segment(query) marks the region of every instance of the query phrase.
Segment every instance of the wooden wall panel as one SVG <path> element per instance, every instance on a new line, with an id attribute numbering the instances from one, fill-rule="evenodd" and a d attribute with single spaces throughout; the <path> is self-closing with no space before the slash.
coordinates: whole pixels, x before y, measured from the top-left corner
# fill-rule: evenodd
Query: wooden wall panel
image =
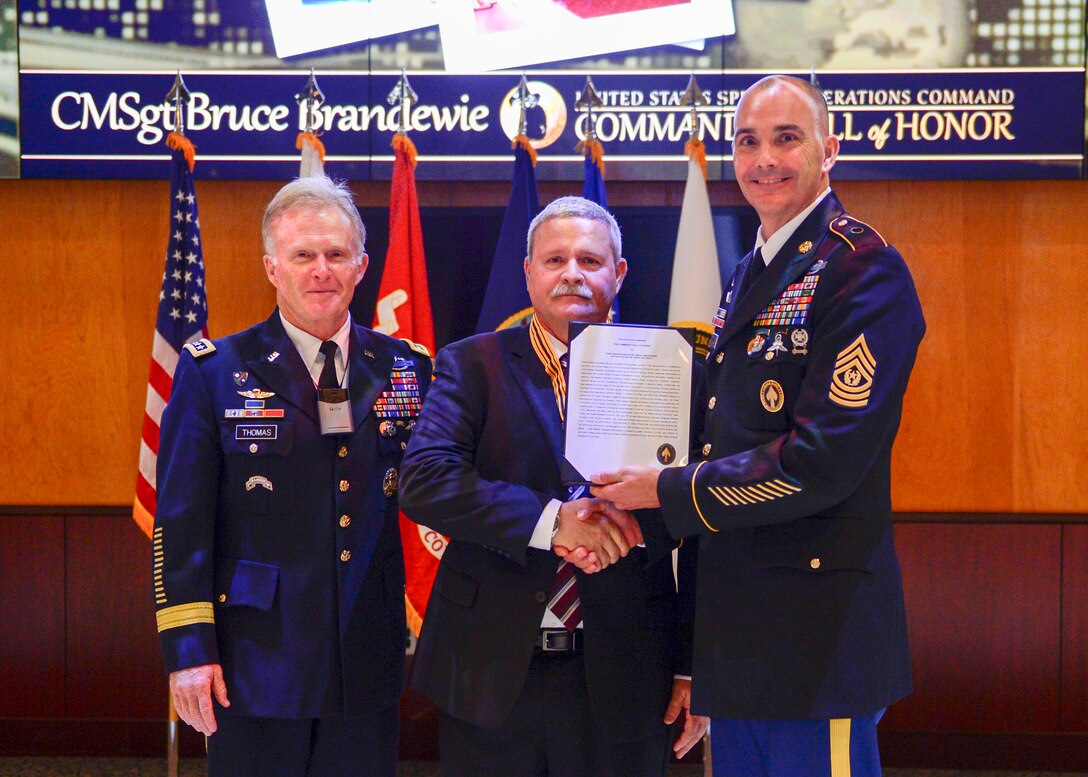
<path id="1" fill-rule="evenodd" d="M 67 518 L 67 650 L 64 664 L 67 675 L 67 718 L 165 718 L 167 706 L 167 686 L 156 632 L 150 580 L 150 542 L 128 517 L 77 516 Z"/>
<path id="2" fill-rule="evenodd" d="M 897 524 L 896 537 L 903 573 L 915 685 L 915 694 L 891 707 L 882 726 L 891 730 L 1003 732 L 1058 731 L 1061 678 L 1059 672 L 1061 564 L 1061 527 L 1057 525 L 925 524 Z"/>
<path id="3" fill-rule="evenodd" d="M 1062 682 L 1061 730 L 1088 732 L 1088 525 L 1063 527 L 1062 648 L 1061 654 Z"/>
<path id="4" fill-rule="evenodd" d="M 1088 338 L 1078 336 L 1088 322 L 1088 308 L 1079 300 L 1088 283 L 1088 263 L 1079 260 L 1088 250 L 1088 187 L 1082 182 L 850 182 L 835 185 L 846 204 L 900 248 L 914 273 L 929 326 L 912 382 L 895 456 L 894 502 L 901 511 L 1084 512 L 1075 465 L 1088 459 L 1088 439 L 1066 420 L 1068 402 L 1087 388 Z M 0 450 L 0 504 L 117 505 L 131 501 L 155 307 L 167 234 L 165 181 L 0 181 L 0 236 L 11 256 L 37 258 L 0 263 L 0 314 L 7 336 L 0 343 L 0 363 L 21 365 L 29 379 L 9 384 L 6 394 L 11 443 Z M 214 337 L 238 330 L 268 315 L 275 297 L 260 268 L 259 216 L 276 182 L 197 181 Z M 421 206 L 504 205 L 509 189 L 506 183 L 420 182 Z M 617 205 L 679 206 L 683 193 L 680 183 L 609 182 L 610 199 Z M 381 206 L 387 203 L 388 184 L 368 181 L 355 186 L 360 205 Z M 735 204 L 741 201 L 734 183 L 713 183 L 713 204 Z M 541 182 L 542 201 L 571 190 L 570 182 Z"/>
<path id="5" fill-rule="evenodd" d="M 64 613 L 65 557 L 62 518 L 54 516 L 2 515 L 0 519 L 0 670 L 0 718 L 37 718 L 65 716 L 65 624 Z"/>
<path id="6" fill-rule="evenodd" d="M 1059 333 L 1079 331 L 1088 324 L 1088 308 L 1080 302 L 1088 283 L 1088 266 L 1079 259 L 1088 249 L 1088 221 L 1079 215 L 1088 205 L 1088 188 L 1081 182 L 848 182 L 836 186 L 846 205 L 875 225 L 904 254 L 915 278 L 929 327 L 912 380 L 895 459 L 895 505 L 901 511 L 1085 512 L 1086 508 L 1073 468 L 1088 458 L 1088 442 L 1069 427 L 1065 397 L 1077 396 L 1088 388 L 1085 370 L 1075 366 L 1088 360 L 1088 342 Z M 1059 350 L 1049 347 L 1048 333 L 1054 333 Z"/>

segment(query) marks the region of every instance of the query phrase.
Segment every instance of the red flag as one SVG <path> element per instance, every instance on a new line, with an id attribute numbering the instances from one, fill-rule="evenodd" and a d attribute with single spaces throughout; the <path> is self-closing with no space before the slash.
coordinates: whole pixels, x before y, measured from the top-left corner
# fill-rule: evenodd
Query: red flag
<path id="1" fill-rule="evenodd" d="M 393 141 L 395 154 L 390 205 L 389 242 L 372 329 L 394 337 L 406 338 L 426 347 L 432 355 L 435 349 L 434 330 L 427 281 L 421 228 L 415 182 L 416 148 L 406 135 L 396 135 Z M 439 562 L 448 541 L 441 534 L 411 521 L 401 513 L 399 517 L 406 569 L 406 607 L 409 627 L 418 636 Z"/>

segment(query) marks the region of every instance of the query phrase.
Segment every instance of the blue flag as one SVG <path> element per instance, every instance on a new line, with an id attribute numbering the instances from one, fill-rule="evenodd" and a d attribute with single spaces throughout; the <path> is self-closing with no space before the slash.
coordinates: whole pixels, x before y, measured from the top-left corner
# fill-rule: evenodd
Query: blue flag
<path id="1" fill-rule="evenodd" d="M 591 154 L 587 153 L 584 158 L 584 172 L 583 197 L 598 204 L 608 210 L 608 204 L 605 186 L 599 164 L 593 159 Z"/>
<path id="2" fill-rule="evenodd" d="M 524 274 L 524 263 L 528 230 L 530 223 L 540 210 L 533 159 L 526 141 L 515 146 L 515 161 L 512 190 L 505 213 L 480 316 L 476 328 L 477 333 L 496 330 L 525 323 L 532 312 Z"/>
<path id="3" fill-rule="evenodd" d="M 603 150 L 598 141 L 587 141 L 584 153 L 584 179 L 582 196 L 608 210 L 608 204 L 606 191 L 602 173 L 603 162 L 600 161 L 603 156 Z M 617 294 L 612 303 L 610 321 L 619 322 L 619 302 Z M 595 148 L 590 144 L 596 144 Z M 617 261 L 621 257 L 616 257 Z"/>

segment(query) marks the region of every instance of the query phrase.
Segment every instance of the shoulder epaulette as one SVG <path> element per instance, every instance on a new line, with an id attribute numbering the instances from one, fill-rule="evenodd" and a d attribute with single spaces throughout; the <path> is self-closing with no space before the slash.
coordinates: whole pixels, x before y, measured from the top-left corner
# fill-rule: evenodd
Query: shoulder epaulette
<path id="1" fill-rule="evenodd" d="M 843 215 L 834 219 L 829 226 L 830 230 L 849 245 L 852 250 L 858 250 L 865 247 L 872 246 L 887 247 L 888 243 L 877 231 L 867 224 L 847 215 Z"/>
<path id="2" fill-rule="evenodd" d="M 417 343 L 407 338 L 399 338 L 413 350 L 430 358 L 432 355 L 427 347 L 419 343 Z"/>
<path id="3" fill-rule="evenodd" d="M 216 351 L 216 346 L 209 340 L 204 338 L 198 341 L 187 343 L 183 347 L 195 358 L 200 358 L 208 355 Z"/>

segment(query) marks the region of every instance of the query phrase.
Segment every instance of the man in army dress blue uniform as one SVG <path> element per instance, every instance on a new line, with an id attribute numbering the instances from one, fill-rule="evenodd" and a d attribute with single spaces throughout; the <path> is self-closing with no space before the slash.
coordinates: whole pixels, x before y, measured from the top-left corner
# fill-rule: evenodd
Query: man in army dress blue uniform
<path id="1" fill-rule="evenodd" d="M 156 617 L 174 702 L 181 718 L 208 737 L 209 775 L 395 775 L 405 630 L 404 573 L 398 526 L 397 469 L 430 377 L 430 360 L 406 344 L 352 323 L 347 307 L 367 265 L 364 228 L 347 187 L 320 176 L 299 179 L 283 187 L 266 209 L 263 226 L 265 272 L 276 289 L 277 308 L 266 322 L 220 340 L 191 343 L 182 352 L 162 422 L 157 474 L 158 500 L 153 540 Z"/>
<path id="2" fill-rule="evenodd" d="M 719 777 L 880 777 L 875 727 L 887 705 L 910 692 L 911 684 L 901 577 L 893 541 L 890 490 L 891 448 L 900 422 L 903 396 L 925 326 L 912 278 L 900 255 L 874 229 L 846 214 L 828 184 L 839 140 L 829 133 L 827 107 L 818 88 L 794 78 L 768 76 L 748 89 L 737 107 L 733 152 L 737 183 L 762 221 L 754 251 L 743 259 L 725 289 L 707 362 L 707 402 L 701 461 L 662 473 L 635 467 L 594 476 L 594 492 L 625 510 L 658 506 L 673 537 L 699 535 L 692 712 L 710 716 L 714 773 Z"/>

